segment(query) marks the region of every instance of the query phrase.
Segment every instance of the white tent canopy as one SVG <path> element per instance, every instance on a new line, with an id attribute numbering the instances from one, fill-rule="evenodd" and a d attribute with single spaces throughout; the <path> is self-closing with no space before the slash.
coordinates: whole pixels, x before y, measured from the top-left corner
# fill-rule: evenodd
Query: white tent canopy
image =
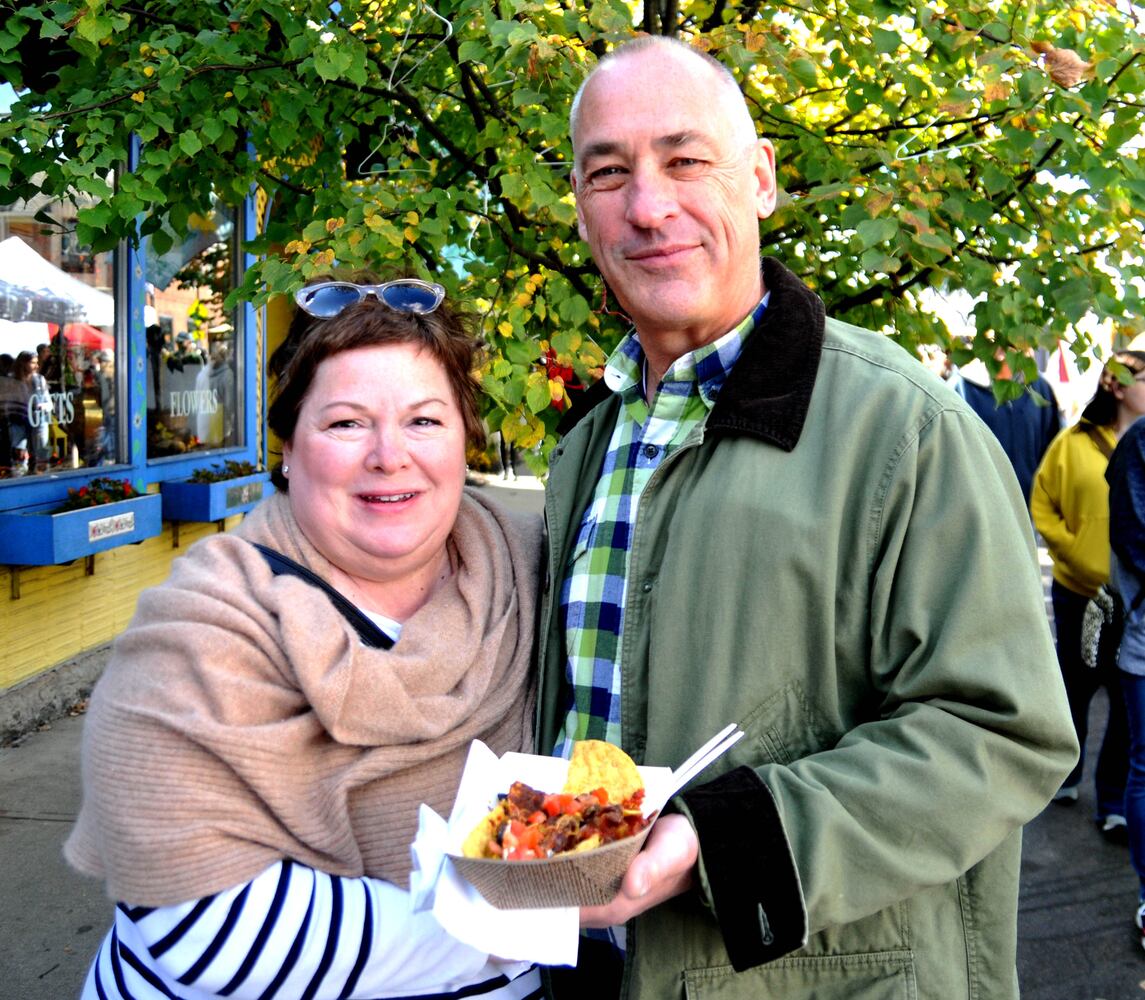
<path id="1" fill-rule="evenodd" d="M 0 352 L 14 356 L 23 351 L 35 352 L 39 344 L 50 342 L 50 329 L 47 323 L 24 321 L 26 322 L 13 322 L 0 318 Z"/>
<path id="2" fill-rule="evenodd" d="M 101 291 L 66 273 L 45 259 L 17 235 L 0 241 L 0 280 L 29 292 L 34 296 L 69 304 L 74 307 L 74 313 L 62 321 L 85 322 L 93 326 L 111 328 L 114 323 L 114 297 Z"/>

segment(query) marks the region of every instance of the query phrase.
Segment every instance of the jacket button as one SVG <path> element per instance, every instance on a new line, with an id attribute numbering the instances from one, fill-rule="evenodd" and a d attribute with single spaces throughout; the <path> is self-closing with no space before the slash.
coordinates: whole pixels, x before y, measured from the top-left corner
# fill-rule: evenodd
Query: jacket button
<path id="1" fill-rule="evenodd" d="M 644 454 L 647 459 L 651 459 L 655 458 L 658 452 L 658 447 L 652 444 L 647 444 L 643 450 Z"/>
<path id="2" fill-rule="evenodd" d="M 650 580 L 645 580 L 642 586 L 643 593 L 650 593 L 653 588 L 653 582 Z"/>

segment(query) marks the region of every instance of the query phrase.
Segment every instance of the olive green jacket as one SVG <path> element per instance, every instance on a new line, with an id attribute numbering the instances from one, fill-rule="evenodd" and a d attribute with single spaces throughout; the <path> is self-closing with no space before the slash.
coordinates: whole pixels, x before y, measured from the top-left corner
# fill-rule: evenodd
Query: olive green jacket
<path id="1" fill-rule="evenodd" d="M 655 473 L 642 496 L 632 543 L 622 647 L 622 745 L 639 763 L 674 765 L 728 722 L 739 722 L 748 735 L 675 803 L 696 826 L 701 848 L 698 889 L 630 922 L 624 995 L 649 1000 L 692 998 L 809 1000 L 1016 998 L 1015 943 L 1021 826 L 1043 808 L 1077 758 L 1077 745 L 1052 646 L 1030 522 L 1009 463 L 994 438 L 957 395 L 884 337 L 828 319 L 818 299 L 776 261 L 764 259 L 769 305 L 702 428 Z M 551 552 L 540 636 L 539 748 L 551 748 L 567 705 L 558 586 L 617 416 L 617 400 L 606 397 L 553 449 L 546 503 Z"/>

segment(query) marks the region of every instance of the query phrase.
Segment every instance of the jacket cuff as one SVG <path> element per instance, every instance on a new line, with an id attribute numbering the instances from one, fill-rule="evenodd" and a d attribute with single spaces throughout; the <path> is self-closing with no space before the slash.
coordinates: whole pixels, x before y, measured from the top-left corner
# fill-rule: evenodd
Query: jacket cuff
<path id="1" fill-rule="evenodd" d="M 771 792 L 752 768 L 741 766 L 710 782 L 679 795 L 698 836 L 702 863 L 715 913 L 732 966 L 737 973 L 769 962 L 803 946 L 807 939 L 807 918 L 798 873 Z"/>

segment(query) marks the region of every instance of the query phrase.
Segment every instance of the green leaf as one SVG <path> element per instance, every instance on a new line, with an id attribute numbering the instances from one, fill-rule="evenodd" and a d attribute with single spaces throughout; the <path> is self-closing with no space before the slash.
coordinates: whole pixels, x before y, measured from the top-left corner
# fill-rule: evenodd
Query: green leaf
<path id="1" fill-rule="evenodd" d="M 857 224 L 856 230 L 863 248 L 868 248 L 893 239 L 899 230 L 899 222 L 893 218 L 882 217 L 873 219 L 867 219 Z"/>
<path id="2" fill-rule="evenodd" d="M 899 259 L 876 248 L 872 248 L 864 252 L 861 257 L 861 264 L 866 272 L 894 274 L 901 269 L 902 263 Z"/>
<path id="3" fill-rule="evenodd" d="M 526 391 L 526 403 L 530 411 L 535 414 L 540 413 L 551 405 L 551 397 L 547 381 L 531 385 Z"/>
<path id="4" fill-rule="evenodd" d="M 179 145 L 183 152 L 188 156 L 194 156 L 200 152 L 203 148 L 203 144 L 197 133 L 192 131 L 188 131 L 181 134 L 179 138 Z"/>
<path id="5" fill-rule="evenodd" d="M 338 79 L 347 73 L 353 62 L 353 55 L 333 43 L 323 45 L 314 52 L 313 63 L 316 72 L 324 80 L 328 81 Z"/>
<path id="6" fill-rule="evenodd" d="M 897 31 L 888 30 L 880 28 L 876 28 L 872 30 L 871 36 L 877 52 L 887 54 L 897 51 L 902 44 L 901 37 Z"/>
<path id="7" fill-rule="evenodd" d="M 82 15 L 76 24 L 75 29 L 77 35 L 93 45 L 97 45 L 104 39 L 109 37 L 113 31 L 114 23 L 111 17 L 88 12 L 90 13 Z"/>
<path id="8" fill-rule="evenodd" d="M 913 241 L 919 245 L 945 253 L 950 253 L 952 248 L 947 238 L 938 232 L 932 231 L 924 231 L 912 234 Z"/>
<path id="9" fill-rule="evenodd" d="M 818 69 L 815 63 L 809 59 L 803 58 L 798 58 L 788 62 L 787 67 L 794 77 L 804 86 L 810 88 L 816 86 L 818 82 Z"/>
<path id="10" fill-rule="evenodd" d="M 468 40 L 461 43 L 458 49 L 459 57 L 459 62 L 465 63 L 468 62 L 480 63 L 485 61 L 487 49 L 485 45 L 478 41 Z"/>

